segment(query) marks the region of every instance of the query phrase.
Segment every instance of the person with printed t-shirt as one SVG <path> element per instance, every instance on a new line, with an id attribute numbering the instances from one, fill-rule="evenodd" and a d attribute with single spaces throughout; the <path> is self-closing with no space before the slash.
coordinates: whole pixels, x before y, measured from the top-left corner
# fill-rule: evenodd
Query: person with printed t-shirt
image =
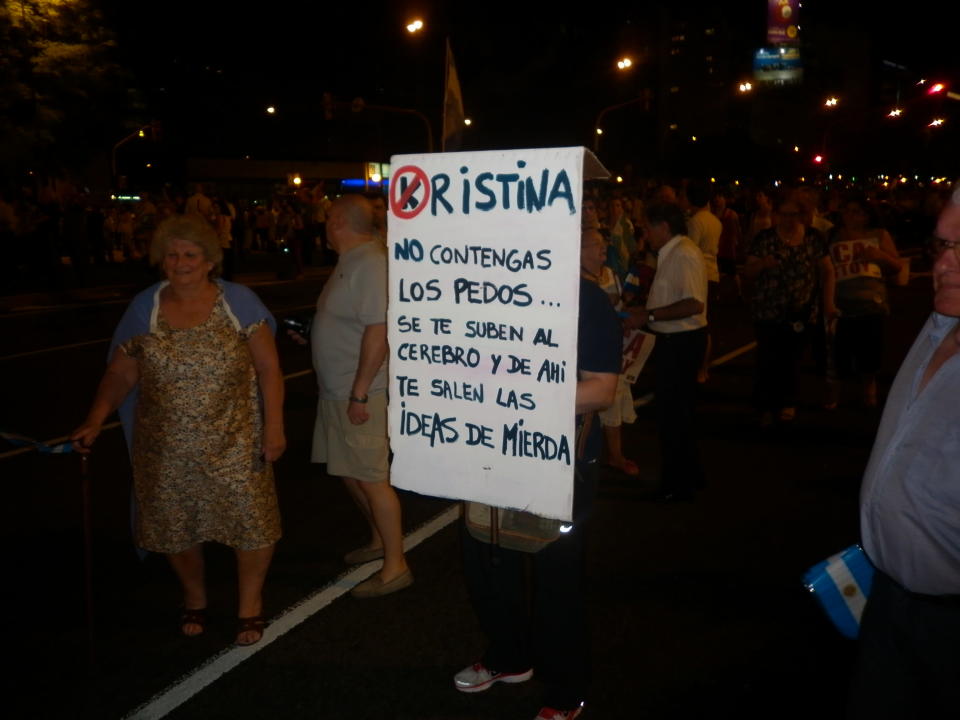
<path id="1" fill-rule="evenodd" d="M 889 313 L 885 276 L 899 272 L 902 263 L 893 240 L 887 231 L 878 227 L 875 213 L 863 195 L 851 195 L 843 205 L 841 225 L 831 235 L 829 243 L 829 262 L 826 266 L 823 287 L 824 318 L 829 328 L 835 320 L 834 346 L 835 366 L 841 378 L 856 373 L 861 377 L 864 405 L 874 407 L 877 403 L 876 375 L 881 362 L 885 318 Z M 839 385 L 833 381 L 828 384 L 827 409 L 835 408 L 839 399 Z"/>

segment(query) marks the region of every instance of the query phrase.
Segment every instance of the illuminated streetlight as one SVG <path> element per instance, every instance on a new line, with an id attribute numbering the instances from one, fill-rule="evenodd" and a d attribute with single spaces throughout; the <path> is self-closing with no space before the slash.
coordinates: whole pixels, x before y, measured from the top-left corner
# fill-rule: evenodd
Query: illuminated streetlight
<path id="1" fill-rule="evenodd" d="M 939 82 L 932 85 L 926 92 L 931 95 L 938 94 L 944 91 L 947 87 L 942 83 Z"/>
<path id="2" fill-rule="evenodd" d="M 295 174 L 292 179 L 292 183 L 297 186 L 299 186 L 302 182 L 302 180 L 299 174 Z"/>
<path id="3" fill-rule="evenodd" d="M 417 32 L 421 30 L 424 26 L 423 22 L 419 19 L 415 19 L 408 24 L 406 26 L 407 31 L 412 34 Z"/>
<path id="4" fill-rule="evenodd" d="M 938 127 L 944 124 L 945 120 L 942 118 L 936 118 L 930 123 L 929 123 L 928 127 Z"/>
<path id="5" fill-rule="evenodd" d="M 602 135 L 603 133 L 603 132 L 602 128 L 598 128 L 600 127 L 596 128 L 596 134 L 598 135 Z"/>
<path id="6" fill-rule="evenodd" d="M 616 182 L 618 183 L 622 183 L 623 181 L 623 180 L 622 176 L 617 176 L 616 178 Z"/>
<path id="7" fill-rule="evenodd" d="M 692 142 L 697 142 L 697 136 L 692 136 L 691 139 Z"/>
<path id="8" fill-rule="evenodd" d="M 832 96 L 825 101 L 825 107 L 834 107 L 838 105 L 839 100 L 836 96 Z"/>
<path id="9" fill-rule="evenodd" d="M 888 117 L 890 117 L 894 118 L 899 117 L 902 113 L 902 109 L 900 108 L 894 108 L 888 113 Z"/>
<path id="10" fill-rule="evenodd" d="M 754 88 L 750 82 L 744 82 L 739 84 L 738 89 L 740 93 L 745 93 L 749 92 Z"/>
<path id="11" fill-rule="evenodd" d="M 276 113 L 276 109 L 275 107 L 271 105 L 266 108 L 266 113 L 271 115 Z"/>
<path id="12" fill-rule="evenodd" d="M 815 164 L 820 164 L 824 161 L 824 157 L 822 155 L 818 154 L 819 155 L 814 156 L 813 160 Z"/>
<path id="13" fill-rule="evenodd" d="M 630 68 L 633 64 L 631 59 L 628 57 L 624 57 L 617 62 L 618 69 L 623 70 Z"/>
<path id="14" fill-rule="evenodd" d="M 799 146 L 794 145 L 793 151 L 798 153 L 800 149 Z"/>
<path id="15" fill-rule="evenodd" d="M 472 125 L 472 120 L 469 118 L 465 118 L 464 121 L 464 125 L 468 126 Z"/>
<path id="16" fill-rule="evenodd" d="M 378 173 L 374 173 L 370 176 L 370 180 L 375 183 L 379 183 L 382 179 L 382 176 Z"/>

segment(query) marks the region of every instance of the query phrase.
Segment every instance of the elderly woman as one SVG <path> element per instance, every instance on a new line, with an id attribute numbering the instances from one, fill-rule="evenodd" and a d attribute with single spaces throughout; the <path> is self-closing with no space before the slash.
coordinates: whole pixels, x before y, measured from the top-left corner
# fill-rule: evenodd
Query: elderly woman
<path id="1" fill-rule="evenodd" d="M 793 421 L 796 411 L 796 395 L 800 361 L 811 326 L 816 322 L 819 310 L 818 291 L 820 280 L 826 271 L 827 251 L 822 234 L 800 222 L 801 208 L 791 195 L 781 195 L 773 206 L 773 226 L 758 233 L 750 242 L 743 274 L 753 280 L 754 293 L 751 308 L 755 326 L 758 356 L 755 395 L 761 415 L 761 426 L 769 426 L 777 416 L 782 421 Z"/>
<path id="2" fill-rule="evenodd" d="M 78 452 L 88 452 L 106 420 L 118 407 L 131 453 L 136 504 L 135 534 L 138 547 L 166 554 L 183 587 L 184 605 L 179 630 L 188 637 L 204 632 L 207 602 L 202 543 L 212 539 L 236 550 L 239 590 L 237 644 L 250 645 L 262 639 L 263 627 L 261 590 L 281 528 L 271 465 L 285 450 L 282 410 L 283 384 L 274 339 L 275 319 L 249 289 L 217 279 L 222 254 L 216 232 L 201 217 L 175 216 L 158 225 L 150 250 L 151 261 L 160 266 L 167 279 L 136 295 L 114 334 L 108 366 L 86 419 L 71 437 Z"/>

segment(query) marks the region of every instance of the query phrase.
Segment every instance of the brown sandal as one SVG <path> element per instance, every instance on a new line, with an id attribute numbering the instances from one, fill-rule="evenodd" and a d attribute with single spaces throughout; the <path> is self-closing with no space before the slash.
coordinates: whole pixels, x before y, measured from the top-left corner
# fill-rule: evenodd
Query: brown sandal
<path id="1" fill-rule="evenodd" d="M 197 637 L 204 634 L 208 620 L 207 608 L 184 608 L 181 609 L 180 622 L 180 632 L 185 637 Z M 188 624 L 192 624 L 200 626 L 200 632 L 190 635 L 185 632 L 184 627 Z"/>
<path id="2" fill-rule="evenodd" d="M 249 646 L 257 643 L 263 638 L 263 632 L 269 623 L 261 615 L 245 618 L 238 618 L 237 637 L 246 632 L 254 631 L 259 633 L 259 636 L 254 640 L 250 642 L 240 642 L 238 638 L 235 645 L 242 646 Z"/>

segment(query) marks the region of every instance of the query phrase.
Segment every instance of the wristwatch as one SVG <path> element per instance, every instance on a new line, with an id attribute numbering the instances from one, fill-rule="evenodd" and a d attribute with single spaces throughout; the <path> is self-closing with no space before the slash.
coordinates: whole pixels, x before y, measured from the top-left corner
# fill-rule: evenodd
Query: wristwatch
<path id="1" fill-rule="evenodd" d="M 364 395 L 363 397 L 356 397 L 350 394 L 349 401 L 357 403 L 364 404 L 368 402 L 368 395 Z"/>
<path id="2" fill-rule="evenodd" d="M 656 319 L 652 310 L 648 313 L 647 320 L 648 324 L 651 323 L 656 322 Z"/>

